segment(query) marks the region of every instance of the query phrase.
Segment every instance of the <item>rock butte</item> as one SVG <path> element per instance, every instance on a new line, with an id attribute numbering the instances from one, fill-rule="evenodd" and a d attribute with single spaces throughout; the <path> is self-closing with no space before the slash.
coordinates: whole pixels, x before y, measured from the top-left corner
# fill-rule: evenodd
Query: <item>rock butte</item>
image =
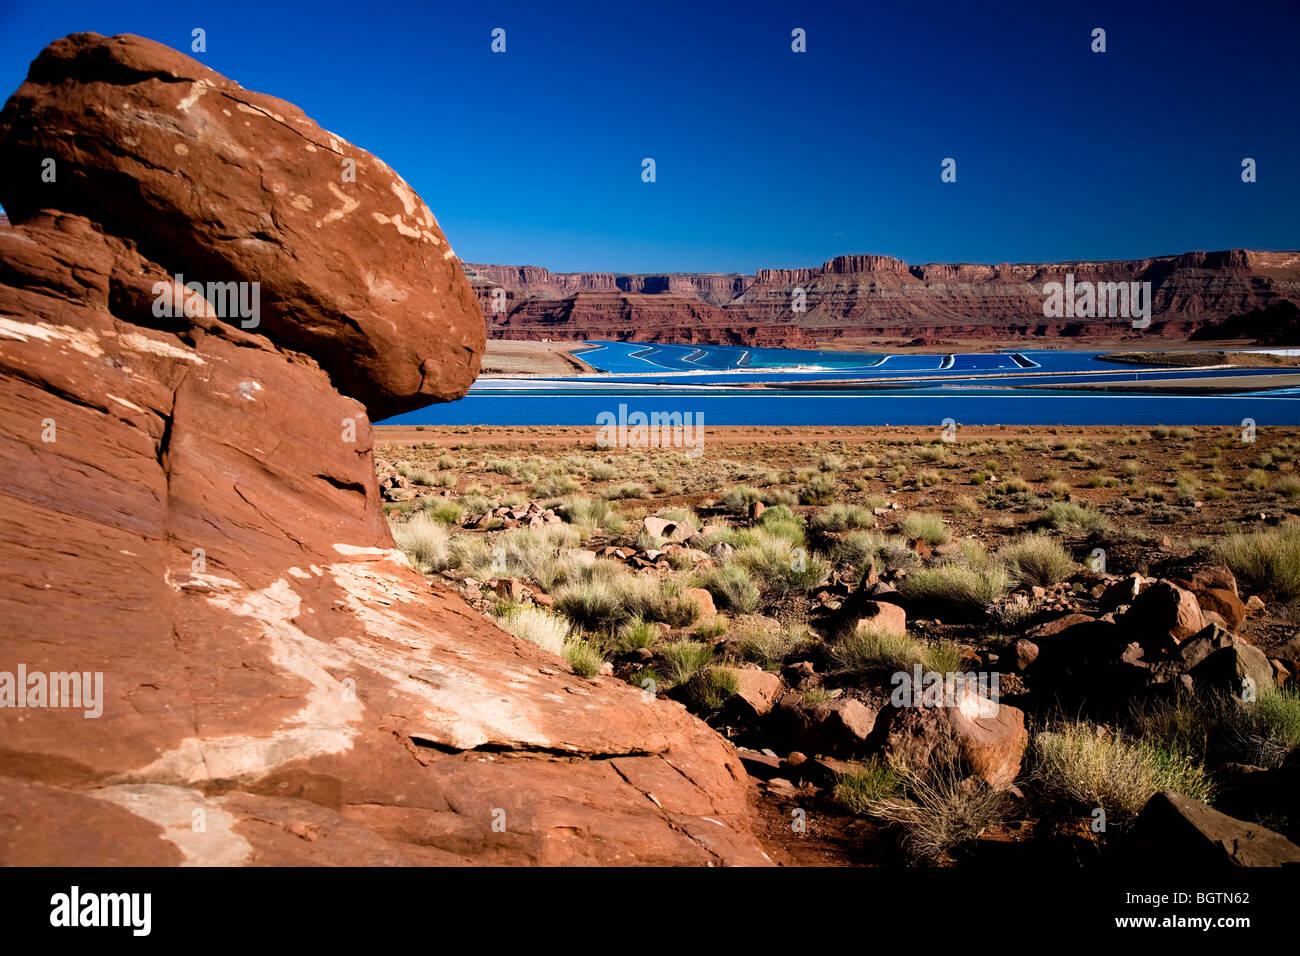
<path id="1" fill-rule="evenodd" d="M 732 747 L 680 707 L 609 679 L 580 680 L 560 660 L 503 633 L 451 594 L 434 589 L 393 550 L 373 469 L 369 418 L 461 396 L 476 376 L 485 333 L 474 295 L 429 209 L 383 162 L 319 127 L 292 105 L 242 88 L 184 55 L 140 37 L 77 34 L 49 45 L 0 115 L 0 199 L 13 223 L 0 232 L 0 443 L 6 473 L 0 497 L 0 604 L 5 660 L 36 670 L 103 671 L 106 701 L 99 720 L 68 709 L 0 711 L 0 864 L 415 864 L 522 863 L 767 864 L 749 827 L 748 780 Z M 178 273 L 200 281 L 260 281 L 263 321 L 251 330 L 213 314 L 155 319 L 152 286 Z M 41 158 L 56 158 L 57 182 L 38 182 Z M 356 182 L 340 179 L 342 160 L 355 160 Z"/>

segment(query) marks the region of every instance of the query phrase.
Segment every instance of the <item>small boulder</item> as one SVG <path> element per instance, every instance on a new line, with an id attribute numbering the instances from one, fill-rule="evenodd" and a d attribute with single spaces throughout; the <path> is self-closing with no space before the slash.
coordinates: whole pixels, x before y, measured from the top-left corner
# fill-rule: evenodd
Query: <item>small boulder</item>
<path id="1" fill-rule="evenodd" d="M 906 613 L 902 607 L 896 604 L 873 601 L 862 601 L 855 609 L 859 616 L 853 627 L 868 627 L 886 634 L 902 636 L 907 634 L 907 622 Z"/>
<path id="2" fill-rule="evenodd" d="M 699 605 L 701 618 L 708 618 L 716 615 L 717 611 L 711 594 L 708 590 L 701 588 L 688 588 L 683 591 L 684 598 L 693 600 Z"/>
<path id="3" fill-rule="evenodd" d="M 864 750 L 869 736 L 874 728 L 877 715 L 876 711 L 857 700 L 841 698 L 807 706 L 802 705 L 802 694 L 788 693 L 780 700 L 780 711 L 793 723 L 795 748 L 806 754 L 855 754 Z"/>
<path id="4" fill-rule="evenodd" d="M 1247 610 L 1245 605 L 1236 594 L 1229 590 L 1220 588 L 1209 588 L 1196 591 L 1197 600 L 1202 611 L 1217 613 L 1224 621 L 1227 628 L 1234 631 L 1240 627 L 1247 617 Z"/>
<path id="5" fill-rule="evenodd" d="M 889 721 L 884 746 L 886 753 L 899 756 L 916 766 L 923 767 L 935 762 L 957 762 L 972 775 L 980 777 L 997 789 L 1009 787 L 1017 776 L 1028 740 L 1023 711 L 1006 704 L 996 705 L 972 692 L 968 695 L 956 695 L 962 700 L 959 706 L 910 706 L 886 709 Z M 972 698 L 979 706 L 967 706 Z"/>
<path id="6" fill-rule="evenodd" d="M 781 694 L 783 684 L 779 675 L 756 668 L 735 668 L 730 670 L 737 680 L 737 691 L 729 700 L 728 704 L 742 720 L 754 720 L 765 716 L 772 711 Z"/>
<path id="7" fill-rule="evenodd" d="M 1122 622 L 1145 647 L 1163 646 L 1163 636 L 1173 637 L 1175 644 L 1200 632 L 1205 626 L 1196 597 L 1190 592 L 1167 581 L 1159 581 L 1141 591 L 1123 617 Z"/>
<path id="8" fill-rule="evenodd" d="M 1011 643 L 1010 648 L 1014 670 L 1023 672 L 1036 660 L 1039 654 L 1039 648 L 1035 643 L 1025 638 L 1018 638 Z"/>

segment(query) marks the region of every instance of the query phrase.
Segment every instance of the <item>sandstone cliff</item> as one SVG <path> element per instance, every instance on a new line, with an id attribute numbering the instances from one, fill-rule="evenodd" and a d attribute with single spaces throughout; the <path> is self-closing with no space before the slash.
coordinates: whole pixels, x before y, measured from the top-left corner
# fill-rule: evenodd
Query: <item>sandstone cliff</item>
<path id="1" fill-rule="evenodd" d="M 559 659 L 501 632 L 453 595 L 433 589 L 393 548 L 373 472 L 370 418 L 462 395 L 476 376 L 485 333 L 472 291 L 431 212 L 401 178 L 376 158 L 318 126 L 290 104 L 245 90 L 186 56 L 139 37 L 77 34 L 50 45 L 0 115 L 0 198 L 13 223 L 0 231 L 0 598 L 1 672 L 103 677 L 99 714 L 33 696 L 0 709 L 0 864 L 127 864 L 766 863 L 748 827 L 746 778 L 731 747 L 678 705 L 651 699 L 614 679 L 581 680 Z M 203 285 L 192 294 L 181 282 L 259 284 L 257 322 Z M 56 160 L 56 182 L 39 181 L 44 157 Z"/>
<path id="2" fill-rule="evenodd" d="M 490 336 L 510 338 L 592 338 L 803 346 L 844 337 L 887 337 L 926 340 L 1022 338 L 1029 340 L 1160 337 L 1183 338 L 1235 315 L 1249 315 L 1281 302 L 1300 302 L 1300 253 L 1229 250 L 1127 261 L 989 265 L 933 264 L 910 266 L 894 257 L 870 255 L 839 256 L 813 268 L 758 270 L 754 276 L 735 274 L 620 275 L 600 273 L 555 274 L 536 267 L 469 265 L 466 270 L 487 317 Z M 1069 273 L 1079 282 L 1151 282 L 1151 325 L 1138 332 L 1125 317 L 1044 318 L 1044 284 L 1063 281 Z M 1260 322 L 1235 325 L 1251 337 L 1267 338 L 1274 333 L 1265 314 Z M 805 310 L 795 311 L 796 289 L 804 291 Z"/>

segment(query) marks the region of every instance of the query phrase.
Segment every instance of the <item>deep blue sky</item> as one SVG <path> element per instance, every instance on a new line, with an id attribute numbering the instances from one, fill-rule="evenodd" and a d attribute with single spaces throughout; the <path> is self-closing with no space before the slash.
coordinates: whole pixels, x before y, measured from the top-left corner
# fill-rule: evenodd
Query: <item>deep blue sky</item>
<path id="1" fill-rule="evenodd" d="M 327 128 L 376 153 L 409 180 L 433 209 L 458 254 L 468 261 L 545 265 L 555 270 L 751 271 L 759 267 L 813 265 L 842 252 L 876 252 L 915 262 L 1130 258 L 1204 248 L 1300 248 L 1300 2 L 1069 3 L 904 2 L 832 4 L 668 2 L 537 3 L 181 2 L 177 0 L 0 0 L 0 90 L 11 93 L 42 46 L 71 31 L 134 32 L 188 51 L 192 27 L 206 28 L 208 50 L 196 58 L 244 85 L 292 101 Z M 1242 184 L 1239 163 L 1248 156 L 1258 160 L 1258 183 Z M 957 159 L 957 183 L 940 183 L 942 158 Z M 806 28 L 808 53 L 790 52 L 790 31 Z M 1108 53 L 1090 53 L 1090 32 L 1105 27 Z M 507 53 L 490 53 L 490 31 L 507 30 Z M 641 182 L 641 159 L 656 159 L 658 182 Z"/>

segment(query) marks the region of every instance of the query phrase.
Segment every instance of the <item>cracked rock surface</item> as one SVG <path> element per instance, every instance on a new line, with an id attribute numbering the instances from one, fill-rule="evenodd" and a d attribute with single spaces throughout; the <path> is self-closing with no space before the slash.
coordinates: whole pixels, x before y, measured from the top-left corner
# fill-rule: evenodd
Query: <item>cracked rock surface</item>
<path id="1" fill-rule="evenodd" d="M 0 115 L 0 197 L 13 223 L 0 229 L 0 599 L 1 671 L 103 673 L 102 716 L 54 706 L 0 709 L 0 864 L 762 864 L 769 861 L 749 829 L 748 780 L 732 747 L 680 707 L 607 678 L 579 679 L 558 659 L 499 630 L 450 593 L 434 590 L 393 548 L 373 473 L 370 418 L 462 395 L 477 373 L 485 333 L 474 297 L 431 212 L 381 161 L 319 127 L 290 104 L 243 89 L 187 57 L 143 38 L 78 34 L 50 45 Z M 188 298 L 173 277 L 201 282 L 259 282 L 261 319 L 253 326 L 210 301 Z M 56 159 L 57 182 L 40 183 L 41 157 Z M 356 182 L 339 179 L 344 159 L 355 160 Z M 157 315 L 158 289 L 180 308 Z"/>

